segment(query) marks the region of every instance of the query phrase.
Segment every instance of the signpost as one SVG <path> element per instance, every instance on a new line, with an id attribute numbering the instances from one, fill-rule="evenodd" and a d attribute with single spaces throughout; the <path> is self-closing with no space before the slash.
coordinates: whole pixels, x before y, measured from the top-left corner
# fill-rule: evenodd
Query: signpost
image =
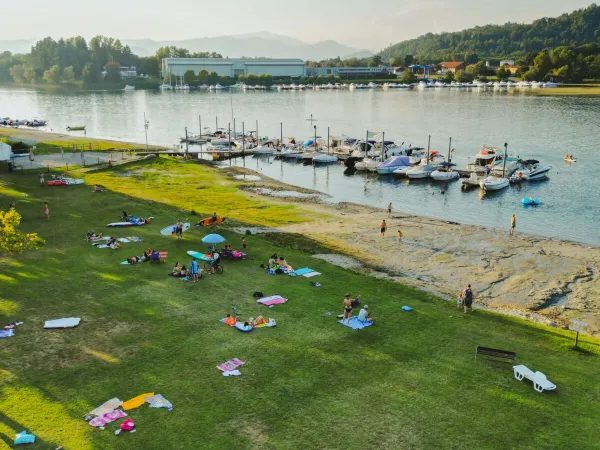
<path id="1" fill-rule="evenodd" d="M 580 331 L 581 332 L 588 332 L 590 331 L 588 323 L 586 322 L 571 319 L 569 326 L 569 330 L 576 331 L 576 335 L 575 346 L 576 348 L 578 345 L 578 340 Z"/>

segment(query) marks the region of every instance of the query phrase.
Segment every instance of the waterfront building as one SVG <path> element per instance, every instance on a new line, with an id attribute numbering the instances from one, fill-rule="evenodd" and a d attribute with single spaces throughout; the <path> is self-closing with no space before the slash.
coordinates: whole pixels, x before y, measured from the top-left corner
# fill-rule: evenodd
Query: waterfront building
<path id="1" fill-rule="evenodd" d="M 510 66 L 514 66 L 515 64 L 515 60 L 513 59 L 506 59 L 500 61 L 499 66 L 502 67 L 506 65 Z"/>
<path id="2" fill-rule="evenodd" d="M 306 76 L 306 62 L 300 59 L 243 58 L 164 58 L 162 61 L 162 75 L 165 76 L 169 73 L 173 76 L 179 77 L 184 75 L 189 70 L 193 70 L 196 75 L 201 71 L 205 70 L 209 73 L 214 72 L 221 76 L 236 78 L 240 75 L 246 76 L 250 74 L 257 76 L 265 74 L 275 77 L 289 77 L 296 78 Z"/>
<path id="3" fill-rule="evenodd" d="M 465 62 L 451 61 L 447 62 L 441 62 L 440 65 L 444 70 L 453 74 L 460 70 L 464 70 L 466 66 Z"/>
<path id="4" fill-rule="evenodd" d="M 350 78 L 359 78 L 380 77 L 384 76 L 395 75 L 393 67 L 383 66 L 379 66 L 375 67 L 311 67 L 307 69 L 307 75 L 315 77 L 331 75 L 335 77 L 340 77 L 345 79 Z"/>

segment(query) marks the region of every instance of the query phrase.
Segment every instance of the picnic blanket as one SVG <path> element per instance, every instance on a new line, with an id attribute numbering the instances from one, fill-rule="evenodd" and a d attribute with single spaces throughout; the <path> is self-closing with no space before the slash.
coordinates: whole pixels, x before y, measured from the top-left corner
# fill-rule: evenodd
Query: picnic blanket
<path id="1" fill-rule="evenodd" d="M 14 336 L 14 330 L 12 329 L 8 329 L 10 330 L 0 330 L 0 338 L 5 338 L 9 337 Z"/>
<path id="2" fill-rule="evenodd" d="M 78 326 L 80 322 L 81 318 L 61 318 L 63 319 L 50 320 L 45 322 L 44 327 L 46 329 L 57 329 L 70 328 Z"/>
<path id="3" fill-rule="evenodd" d="M 223 372 L 228 371 L 232 371 L 239 367 L 244 366 L 245 362 L 238 359 L 239 358 L 234 358 L 219 365 L 215 367 Z"/>
<path id="4" fill-rule="evenodd" d="M 149 397 L 145 397 L 145 402 L 148 403 L 151 408 L 167 408 L 168 412 L 173 410 L 173 405 L 166 399 L 160 394 L 156 394 L 156 395 Z"/>
<path id="5" fill-rule="evenodd" d="M 359 320 L 357 316 L 353 316 L 349 321 L 342 320 L 338 320 L 338 323 L 351 328 L 354 329 L 362 329 L 372 325 L 374 323 L 372 322 L 363 322 Z"/>
<path id="6" fill-rule="evenodd" d="M 309 268 L 300 268 L 302 269 L 295 270 L 293 273 L 297 276 L 299 276 L 304 275 L 309 273 L 314 272 L 314 270 Z"/>
<path id="7" fill-rule="evenodd" d="M 273 296 L 265 297 L 261 298 L 256 301 L 259 303 L 268 306 L 274 306 L 272 305 L 282 304 L 287 302 L 287 299 L 282 297 L 279 295 L 271 295 Z"/>
<path id="8" fill-rule="evenodd" d="M 307 278 L 310 278 L 314 276 L 320 275 L 322 274 L 309 268 L 302 268 L 289 273 L 290 276 L 303 276 Z"/>
<path id="9" fill-rule="evenodd" d="M 321 275 L 321 273 L 314 271 L 301 275 L 307 278 L 310 278 L 316 276 Z"/>

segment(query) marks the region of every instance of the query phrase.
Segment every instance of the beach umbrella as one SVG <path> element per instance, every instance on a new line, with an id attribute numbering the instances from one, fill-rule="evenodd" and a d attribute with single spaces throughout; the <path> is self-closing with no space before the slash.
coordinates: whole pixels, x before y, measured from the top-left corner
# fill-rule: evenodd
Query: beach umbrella
<path id="1" fill-rule="evenodd" d="M 225 238 L 218 234 L 209 234 L 202 239 L 202 242 L 208 244 L 217 244 L 221 243 L 225 241 Z"/>

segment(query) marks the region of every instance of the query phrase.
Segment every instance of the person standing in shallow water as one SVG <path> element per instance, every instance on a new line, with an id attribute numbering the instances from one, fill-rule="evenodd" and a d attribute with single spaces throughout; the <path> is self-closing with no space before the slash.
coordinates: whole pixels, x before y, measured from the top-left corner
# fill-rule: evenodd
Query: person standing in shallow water
<path id="1" fill-rule="evenodd" d="M 380 225 L 380 229 L 382 237 L 386 236 L 385 235 L 386 229 L 387 229 L 387 225 L 385 220 L 383 220 Z"/>
<path id="2" fill-rule="evenodd" d="M 390 202 L 387 207 L 388 216 L 391 216 L 392 208 L 392 203 Z"/>
<path id="3" fill-rule="evenodd" d="M 509 232 L 510 236 L 514 235 L 515 230 L 516 226 L 516 215 L 514 214 L 512 214 L 511 219 L 511 223 L 510 230 Z"/>

